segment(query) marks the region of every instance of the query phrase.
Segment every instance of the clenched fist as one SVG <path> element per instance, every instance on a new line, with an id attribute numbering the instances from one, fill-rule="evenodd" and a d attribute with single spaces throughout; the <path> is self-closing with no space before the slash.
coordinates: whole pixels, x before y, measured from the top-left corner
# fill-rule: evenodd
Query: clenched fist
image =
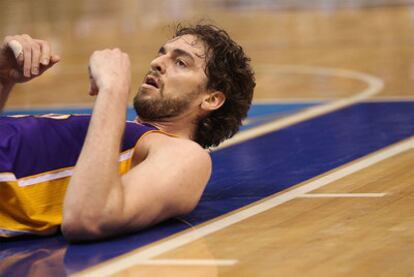
<path id="1" fill-rule="evenodd" d="M 120 89 L 128 93 L 130 88 L 130 81 L 131 77 L 129 56 L 127 54 L 116 48 L 117 49 L 108 49 L 96 51 L 91 55 L 89 65 L 90 90 L 89 95 L 97 95 L 99 91 L 107 89 Z"/>
<path id="2" fill-rule="evenodd" d="M 34 78 L 40 75 L 59 61 L 60 57 L 52 53 L 50 45 L 47 41 L 35 39 L 31 38 L 29 35 L 23 34 L 25 35 L 8 36 L 5 38 L 0 46 L 0 81 L 10 83 L 16 83 L 25 82 Z"/>

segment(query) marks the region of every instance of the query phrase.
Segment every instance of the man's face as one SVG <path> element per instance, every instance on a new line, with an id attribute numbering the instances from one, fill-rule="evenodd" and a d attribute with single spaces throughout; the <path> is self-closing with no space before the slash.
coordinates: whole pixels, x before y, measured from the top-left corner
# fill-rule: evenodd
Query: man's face
<path id="1" fill-rule="evenodd" d="M 143 120 L 162 120 L 178 116 L 186 112 L 195 110 L 198 106 L 202 93 L 206 91 L 207 79 L 204 70 L 206 65 L 205 60 L 205 48 L 203 43 L 193 35 L 184 35 L 171 40 L 161 47 L 156 58 L 151 63 L 150 70 L 147 74 L 134 99 L 134 106 L 139 116 Z"/>

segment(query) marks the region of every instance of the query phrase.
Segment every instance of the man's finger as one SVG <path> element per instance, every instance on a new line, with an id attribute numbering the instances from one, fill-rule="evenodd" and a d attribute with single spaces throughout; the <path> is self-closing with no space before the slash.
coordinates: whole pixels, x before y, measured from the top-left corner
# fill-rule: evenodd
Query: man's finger
<path id="1" fill-rule="evenodd" d="M 32 57 L 32 53 L 31 48 L 27 47 L 28 48 L 24 49 L 23 54 L 24 58 L 23 71 L 25 77 L 30 78 L 31 76 L 31 69 Z"/>
<path id="2" fill-rule="evenodd" d="M 48 42 L 47 41 L 37 40 L 36 40 L 40 45 L 41 49 L 41 53 L 40 62 L 42 65 L 46 66 L 49 64 L 50 60 L 51 52 L 51 48 Z"/>
<path id="3" fill-rule="evenodd" d="M 36 75 L 40 74 L 39 73 L 39 69 L 41 54 L 41 46 L 37 44 L 33 44 L 32 49 L 32 61 L 31 70 L 31 74 Z"/>
<path id="4" fill-rule="evenodd" d="M 50 61 L 49 64 L 45 66 L 46 65 L 41 65 L 40 67 L 40 71 L 39 75 L 40 75 L 47 70 L 52 67 L 62 59 L 57 55 L 53 55 L 50 57 Z"/>
<path id="5" fill-rule="evenodd" d="M 62 58 L 58 55 L 54 54 L 50 57 L 50 61 L 53 63 L 56 63 L 60 61 L 61 59 Z"/>

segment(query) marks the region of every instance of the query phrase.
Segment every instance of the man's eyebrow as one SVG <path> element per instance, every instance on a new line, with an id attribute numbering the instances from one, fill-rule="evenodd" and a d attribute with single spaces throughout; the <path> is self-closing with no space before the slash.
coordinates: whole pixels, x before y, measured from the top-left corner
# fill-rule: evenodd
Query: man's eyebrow
<path id="1" fill-rule="evenodd" d="M 177 49 L 173 49 L 173 53 L 178 56 L 182 56 L 190 58 L 192 61 L 193 62 L 195 61 L 193 55 L 186 51 L 181 49 L 175 48 Z"/>
<path id="2" fill-rule="evenodd" d="M 193 61 L 191 62 L 195 62 L 193 55 L 186 51 L 178 48 L 176 48 L 172 50 L 172 52 L 173 54 L 179 56 L 184 56 L 189 58 Z M 158 53 L 161 54 L 166 54 L 167 52 L 166 48 L 163 46 L 159 49 Z M 201 58 L 203 58 L 200 55 L 196 54 L 194 55 Z"/>

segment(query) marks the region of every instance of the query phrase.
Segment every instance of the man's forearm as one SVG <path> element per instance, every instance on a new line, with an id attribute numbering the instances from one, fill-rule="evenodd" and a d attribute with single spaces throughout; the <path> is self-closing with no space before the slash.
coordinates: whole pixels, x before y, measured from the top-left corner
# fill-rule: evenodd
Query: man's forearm
<path id="1" fill-rule="evenodd" d="M 87 239 L 88 233 L 92 233 L 93 239 L 99 237 L 104 219 L 111 222 L 118 220 L 118 211 L 122 210 L 123 194 L 121 182 L 121 178 L 118 171 L 119 165 L 119 157 L 121 140 L 125 126 L 127 101 L 127 94 L 123 91 L 118 91 L 113 89 L 110 91 L 100 91 L 96 101 L 88 132 L 79 158 L 75 167 L 74 172 L 65 197 L 64 208 L 64 225 L 66 220 L 80 228 L 80 230 L 75 230 L 71 237 L 76 239 L 76 232 L 82 233 L 82 238 Z M 86 226 L 91 229 L 83 231 L 82 226 Z"/>
<path id="2" fill-rule="evenodd" d="M 66 238 L 73 240 L 95 239 L 104 237 L 114 233 L 113 226 L 119 226 L 118 222 L 122 214 L 124 193 L 119 172 L 119 158 L 121 141 L 125 127 L 126 115 L 130 85 L 130 64 L 128 55 L 117 49 L 107 49 L 99 51 L 95 51 L 91 56 L 89 63 L 90 95 L 97 95 L 88 131 L 64 199 L 62 230 Z"/>
<path id="3" fill-rule="evenodd" d="M 2 112 L 11 91 L 14 86 L 14 83 L 8 82 L 4 82 L 0 81 L 0 112 Z"/>

